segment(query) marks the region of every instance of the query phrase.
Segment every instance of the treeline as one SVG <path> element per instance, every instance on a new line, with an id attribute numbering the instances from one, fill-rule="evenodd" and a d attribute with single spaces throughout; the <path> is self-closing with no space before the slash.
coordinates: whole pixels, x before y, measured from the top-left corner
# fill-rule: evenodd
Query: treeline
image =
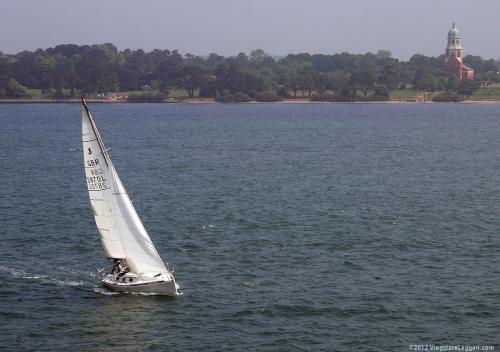
<path id="1" fill-rule="evenodd" d="M 69 44 L 43 50 L 25 51 L 12 55 L 0 54 L 0 97 L 28 97 L 30 89 L 40 89 L 48 96 L 58 98 L 82 95 L 95 96 L 122 91 L 140 91 L 130 95 L 129 99 L 152 101 L 165 99 L 173 90 L 183 89 L 188 97 L 210 97 L 222 102 L 247 101 L 254 99 L 258 101 L 272 101 L 300 96 L 307 96 L 314 100 L 347 101 L 370 100 L 388 100 L 390 90 L 411 87 L 428 92 L 459 88 L 460 82 L 445 79 L 442 74 L 445 56 L 431 57 L 418 54 L 405 61 L 393 58 L 388 50 L 380 50 L 376 53 L 358 54 L 341 53 L 332 55 L 318 54 L 292 54 L 277 60 L 258 48 L 248 55 L 241 53 L 232 57 L 224 57 L 213 53 L 206 57 L 194 56 L 190 54 L 181 55 L 178 51 L 160 50 L 156 49 L 149 52 L 127 49 L 119 52 L 113 44 L 108 44 L 83 46 Z M 463 61 L 475 70 L 476 80 L 489 83 L 500 82 L 500 63 L 492 59 L 485 60 L 478 56 L 468 56 Z"/>

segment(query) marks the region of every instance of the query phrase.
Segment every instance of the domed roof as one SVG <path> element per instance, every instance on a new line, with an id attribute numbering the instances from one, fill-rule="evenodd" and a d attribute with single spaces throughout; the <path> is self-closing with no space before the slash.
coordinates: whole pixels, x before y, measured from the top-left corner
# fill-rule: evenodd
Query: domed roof
<path id="1" fill-rule="evenodd" d="M 460 36 L 460 35 L 459 31 L 454 22 L 453 25 L 449 32 L 448 33 L 448 38 L 459 38 Z"/>

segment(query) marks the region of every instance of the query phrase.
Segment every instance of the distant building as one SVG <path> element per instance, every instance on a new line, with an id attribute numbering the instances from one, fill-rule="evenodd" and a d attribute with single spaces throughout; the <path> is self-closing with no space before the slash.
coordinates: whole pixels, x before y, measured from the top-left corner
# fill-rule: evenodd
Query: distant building
<path id="1" fill-rule="evenodd" d="M 456 27 L 454 22 L 452 27 L 448 33 L 448 41 L 446 51 L 446 61 L 444 66 L 444 70 L 445 76 L 449 78 L 455 76 L 459 80 L 474 80 L 474 73 L 473 69 L 467 66 L 463 62 L 463 51 L 461 43 L 460 35 L 459 31 Z"/>

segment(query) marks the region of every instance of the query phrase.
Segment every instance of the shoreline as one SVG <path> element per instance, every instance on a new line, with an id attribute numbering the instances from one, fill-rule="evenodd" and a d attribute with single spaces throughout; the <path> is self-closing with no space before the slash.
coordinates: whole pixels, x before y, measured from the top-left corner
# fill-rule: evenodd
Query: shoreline
<path id="1" fill-rule="evenodd" d="M 306 99 L 285 99 L 281 101 L 273 102 L 260 102 L 254 101 L 239 103 L 223 103 L 217 102 L 210 98 L 176 99 L 172 98 L 162 102 L 130 102 L 124 99 L 100 99 L 86 98 L 86 102 L 94 104 L 152 104 L 403 104 L 441 104 L 444 102 L 422 101 L 402 101 L 398 100 L 376 101 L 333 102 L 323 101 L 313 101 Z M 66 99 L 0 99 L 0 104 L 78 104 L 82 102 L 79 98 L 70 98 Z M 446 102 L 444 103 L 463 104 L 499 104 L 500 100 L 465 100 L 456 103 L 454 102 Z"/>

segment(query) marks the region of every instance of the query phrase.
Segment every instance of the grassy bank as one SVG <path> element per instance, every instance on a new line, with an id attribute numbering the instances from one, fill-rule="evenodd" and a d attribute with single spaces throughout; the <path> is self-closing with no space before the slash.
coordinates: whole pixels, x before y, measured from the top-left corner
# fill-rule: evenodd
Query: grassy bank
<path id="1" fill-rule="evenodd" d="M 195 92 L 195 98 L 189 98 L 185 90 L 176 89 L 169 92 L 169 94 L 162 99 L 146 99 L 150 95 L 159 95 L 160 93 L 154 90 L 146 92 L 142 91 L 128 91 L 118 92 L 111 95 L 87 98 L 88 102 L 101 103 L 147 102 L 184 103 L 210 103 L 215 101 L 211 98 L 197 98 L 198 92 Z M 1 98 L 0 103 L 69 103 L 80 102 L 77 91 L 76 97 L 69 97 L 69 91 L 63 93 L 68 97 L 53 97 L 50 92 L 44 92 L 38 89 L 30 89 L 28 92 L 29 96 L 21 98 Z M 390 91 L 389 98 L 390 102 L 423 102 L 424 92 L 409 88 L 411 89 L 399 89 Z M 500 84 L 487 87 L 482 87 L 469 98 L 463 101 L 489 101 L 500 102 Z M 284 103 L 310 103 L 308 95 L 301 94 L 297 94 L 297 98 L 288 98 L 284 99 Z M 435 92 L 433 93 L 425 93 L 425 101 L 428 101 L 441 92 Z M 142 96 L 146 97 L 143 99 L 137 99 Z"/>
<path id="2" fill-rule="evenodd" d="M 498 85 L 493 85 L 489 87 L 484 87 L 475 92 L 470 98 L 469 100 L 478 101 L 500 101 L 500 85 L 496 84 Z"/>

